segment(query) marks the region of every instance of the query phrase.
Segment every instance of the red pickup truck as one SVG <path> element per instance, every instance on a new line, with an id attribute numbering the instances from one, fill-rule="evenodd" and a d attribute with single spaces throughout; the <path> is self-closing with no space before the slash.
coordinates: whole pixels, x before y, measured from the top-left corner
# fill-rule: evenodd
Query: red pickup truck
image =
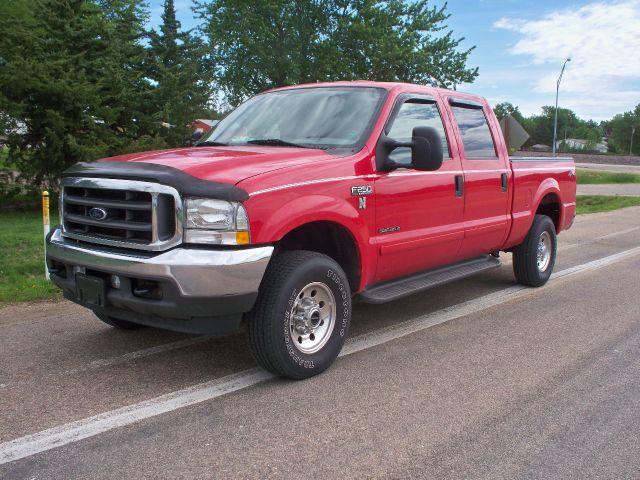
<path id="1" fill-rule="evenodd" d="M 246 325 L 250 349 L 258 364 L 277 374 L 296 379 L 313 376 L 330 366 L 340 352 L 348 332 L 353 299 L 374 303 L 393 301 L 440 284 L 499 266 L 499 251 L 512 252 L 515 278 L 524 285 L 541 286 L 549 279 L 556 258 L 556 233 L 571 227 L 575 214 L 575 166 L 570 158 L 510 158 L 497 119 L 484 98 L 455 91 L 408 84 L 355 81 L 307 85 L 277 89 L 253 97 L 233 111 L 195 147 L 127 155 L 72 166 L 61 178 L 61 224 L 47 237 L 47 261 L 52 281 L 62 289 L 66 298 L 92 309 L 101 320 L 115 327 L 132 328 L 143 325 L 201 334 L 226 334 Z"/>

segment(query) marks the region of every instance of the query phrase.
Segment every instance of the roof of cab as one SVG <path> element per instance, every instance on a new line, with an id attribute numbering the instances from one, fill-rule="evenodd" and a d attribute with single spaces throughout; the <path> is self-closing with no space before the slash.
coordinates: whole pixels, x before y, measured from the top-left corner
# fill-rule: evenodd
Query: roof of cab
<path id="1" fill-rule="evenodd" d="M 422 85 L 403 82 L 382 82 L 366 80 L 355 80 L 351 81 L 342 81 L 326 82 L 310 83 L 287 86 L 279 87 L 268 90 L 266 92 L 291 89 L 319 87 L 341 86 L 364 87 L 369 87 L 382 88 L 388 91 L 396 91 L 401 92 L 419 89 L 424 89 L 425 92 L 430 91 L 434 91 L 438 92 L 442 95 L 457 96 L 462 98 L 480 100 L 483 104 L 487 101 L 481 96 L 465 92 L 426 85 Z"/>

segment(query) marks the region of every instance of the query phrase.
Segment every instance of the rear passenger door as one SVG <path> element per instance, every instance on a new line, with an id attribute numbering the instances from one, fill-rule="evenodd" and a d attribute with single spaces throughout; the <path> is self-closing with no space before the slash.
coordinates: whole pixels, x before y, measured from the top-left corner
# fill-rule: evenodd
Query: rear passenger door
<path id="1" fill-rule="evenodd" d="M 449 103 L 454 123 L 458 130 L 459 146 L 461 163 L 464 174 L 464 183 L 463 188 L 465 233 L 459 253 L 461 259 L 468 258 L 499 249 L 503 244 L 508 232 L 509 222 L 509 194 L 508 189 L 511 171 L 508 167 L 508 159 L 501 150 L 497 149 L 494 134 L 488 121 L 489 116 L 483 104 L 472 100 L 449 97 Z"/>

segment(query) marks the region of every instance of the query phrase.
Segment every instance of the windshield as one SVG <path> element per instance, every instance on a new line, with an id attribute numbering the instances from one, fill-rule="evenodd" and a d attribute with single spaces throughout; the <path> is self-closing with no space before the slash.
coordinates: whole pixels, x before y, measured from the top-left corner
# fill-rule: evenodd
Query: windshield
<path id="1" fill-rule="evenodd" d="M 354 87 L 314 87 L 275 91 L 259 95 L 248 100 L 221 121 L 198 145 L 237 145 L 258 144 L 327 149 L 334 148 L 361 148 L 366 140 L 375 120 L 375 116 L 384 99 L 386 91 L 380 88 Z"/>

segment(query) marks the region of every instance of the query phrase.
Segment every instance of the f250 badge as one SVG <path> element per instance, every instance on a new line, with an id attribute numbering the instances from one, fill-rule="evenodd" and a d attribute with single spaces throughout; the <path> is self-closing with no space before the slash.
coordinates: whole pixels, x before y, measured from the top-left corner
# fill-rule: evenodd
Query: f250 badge
<path id="1" fill-rule="evenodd" d="M 351 195 L 354 196 L 359 196 L 368 195 L 372 194 L 372 186 L 353 186 L 355 187 L 351 187 Z"/>
<path id="2" fill-rule="evenodd" d="M 358 196 L 358 209 L 366 209 L 366 195 L 372 194 L 372 186 L 355 186 L 351 188 L 351 196 Z"/>

